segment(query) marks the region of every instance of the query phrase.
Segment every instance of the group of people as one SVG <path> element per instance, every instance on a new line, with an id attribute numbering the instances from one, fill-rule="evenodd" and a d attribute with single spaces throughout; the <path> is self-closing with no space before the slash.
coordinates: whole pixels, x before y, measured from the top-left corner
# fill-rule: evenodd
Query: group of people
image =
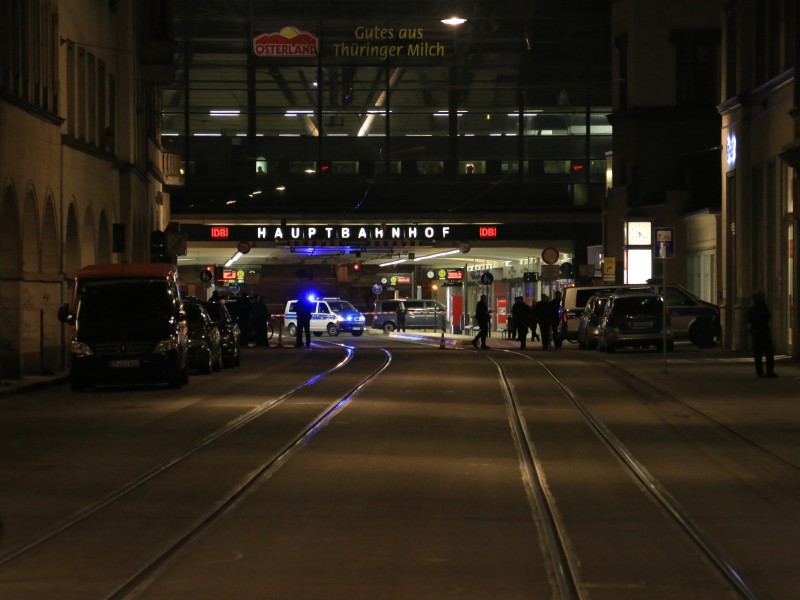
<path id="1" fill-rule="evenodd" d="M 548 350 L 551 346 L 556 349 L 560 349 L 563 341 L 559 331 L 561 292 L 557 291 L 551 300 L 546 294 L 542 294 L 541 299 L 532 306 L 528 305 L 522 296 L 516 297 L 512 306 L 508 327 L 511 339 L 518 339 L 520 343 L 520 349 L 526 349 L 527 340 L 529 331 L 531 332 L 531 341 L 541 340 L 543 350 Z M 479 328 L 479 333 L 472 339 L 472 345 L 477 348 L 488 349 L 486 342 L 490 321 L 490 313 L 487 302 L 487 297 L 484 293 L 476 305 L 475 314 L 475 320 Z"/>
<path id="2" fill-rule="evenodd" d="M 247 294 L 237 297 L 237 302 L 228 302 L 226 305 L 239 326 L 242 343 L 248 345 L 251 341 L 257 346 L 269 346 L 268 337 L 268 322 L 273 317 L 262 296 L 257 294 L 251 298 Z M 215 290 L 208 300 L 212 302 L 218 302 L 226 299 Z"/>
<path id="3" fill-rule="evenodd" d="M 531 332 L 531 341 L 541 340 L 543 350 L 548 350 L 551 346 L 556 349 L 561 349 L 563 340 L 559 330 L 559 322 L 561 311 L 561 292 L 557 290 L 551 300 L 546 294 L 541 294 L 541 299 L 532 306 L 528 305 L 523 297 L 519 296 L 514 299 L 508 324 L 509 337 L 520 341 L 520 349 L 526 349 L 528 333 Z"/>

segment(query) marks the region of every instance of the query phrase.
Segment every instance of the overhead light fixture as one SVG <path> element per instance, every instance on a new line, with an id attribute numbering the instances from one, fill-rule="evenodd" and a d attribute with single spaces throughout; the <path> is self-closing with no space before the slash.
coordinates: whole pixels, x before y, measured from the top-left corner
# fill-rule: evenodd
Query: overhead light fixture
<path id="1" fill-rule="evenodd" d="M 239 110 L 210 110 L 209 115 L 213 117 L 232 117 L 241 115 Z"/>
<path id="2" fill-rule="evenodd" d="M 451 26 L 457 26 L 464 23 L 468 20 L 454 15 L 452 16 L 441 20 L 442 23 Z"/>
<path id="3" fill-rule="evenodd" d="M 234 256 L 225 263 L 224 267 L 229 267 L 241 258 L 244 255 L 240 252 L 237 252 Z"/>
<path id="4" fill-rule="evenodd" d="M 407 259 L 403 258 L 404 259 L 400 259 L 380 264 L 379 263 L 379 267 L 384 267 L 391 266 L 403 263 L 407 261 Z"/>
<path id="5" fill-rule="evenodd" d="M 458 253 L 460 253 L 460 249 L 453 249 L 455 250 L 445 251 L 441 252 L 421 257 L 413 258 L 414 262 L 418 262 L 423 260 L 441 257 Z"/>

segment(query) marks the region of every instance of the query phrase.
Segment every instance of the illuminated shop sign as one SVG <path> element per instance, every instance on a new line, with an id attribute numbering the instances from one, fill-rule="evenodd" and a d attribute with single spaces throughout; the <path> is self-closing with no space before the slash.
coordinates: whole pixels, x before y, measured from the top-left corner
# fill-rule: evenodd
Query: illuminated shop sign
<path id="1" fill-rule="evenodd" d="M 434 38 L 442 36 L 442 31 L 430 30 L 420 27 L 394 27 L 358 25 L 338 39 L 327 44 L 324 56 L 336 58 L 368 58 L 384 60 L 390 58 L 427 58 L 444 57 L 446 53 L 446 44 Z M 295 26 L 285 26 L 278 31 L 256 34 L 253 39 L 253 50 L 256 57 L 317 57 L 320 53 L 319 38 L 310 32 L 302 30 Z"/>
<path id="2" fill-rule="evenodd" d="M 255 56 L 266 57 L 316 57 L 319 51 L 319 41 L 317 37 L 310 33 L 293 26 L 285 26 L 280 31 L 260 34 L 253 39 L 253 48 Z"/>
<path id="3" fill-rule="evenodd" d="M 438 278 L 445 281 L 452 282 L 456 282 L 461 283 L 463 280 L 463 269 L 440 269 L 438 273 Z"/>

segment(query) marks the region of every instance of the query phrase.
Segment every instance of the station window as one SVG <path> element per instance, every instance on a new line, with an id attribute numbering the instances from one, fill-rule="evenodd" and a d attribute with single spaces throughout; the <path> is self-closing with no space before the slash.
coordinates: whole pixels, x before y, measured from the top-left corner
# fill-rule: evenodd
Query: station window
<path id="1" fill-rule="evenodd" d="M 417 170 L 419 174 L 424 175 L 441 175 L 444 171 L 444 162 L 442 161 L 425 160 L 417 162 Z"/>
<path id="2" fill-rule="evenodd" d="M 261 156 L 256 159 L 256 173 L 259 175 L 266 175 L 268 172 L 268 166 L 265 157 Z"/>
<path id="3" fill-rule="evenodd" d="M 359 165 L 358 161 L 335 161 L 330 163 L 330 172 L 339 175 L 355 175 L 359 174 Z"/>
<path id="4" fill-rule="evenodd" d="M 543 164 L 544 169 L 543 172 L 547 175 L 563 175 L 570 174 L 571 162 L 566 160 L 545 160 Z"/>
<path id="5" fill-rule="evenodd" d="M 466 161 L 459 161 L 458 168 L 458 173 L 462 175 L 482 175 L 486 174 L 486 161 L 480 160 L 468 160 Z"/>
<path id="6" fill-rule="evenodd" d="M 387 161 L 375 161 L 374 166 L 374 173 L 378 175 L 389 174 L 395 175 L 399 175 L 401 171 L 401 161 L 388 161 L 388 172 L 387 169 Z"/>
<path id="7" fill-rule="evenodd" d="M 289 161 L 289 173 L 294 175 L 303 174 L 312 175 L 316 173 L 316 163 L 312 161 Z"/>

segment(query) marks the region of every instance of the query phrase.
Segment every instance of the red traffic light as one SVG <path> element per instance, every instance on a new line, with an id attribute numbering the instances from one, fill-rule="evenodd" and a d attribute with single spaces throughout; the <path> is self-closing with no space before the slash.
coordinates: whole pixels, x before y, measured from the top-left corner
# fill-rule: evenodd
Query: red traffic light
<path id="1" fill-rule="evenodd" d="M 362 265 L 359 263 L 354 263 L 352 266 L 353 270 L 356 271 L 361 271 Z"/>

